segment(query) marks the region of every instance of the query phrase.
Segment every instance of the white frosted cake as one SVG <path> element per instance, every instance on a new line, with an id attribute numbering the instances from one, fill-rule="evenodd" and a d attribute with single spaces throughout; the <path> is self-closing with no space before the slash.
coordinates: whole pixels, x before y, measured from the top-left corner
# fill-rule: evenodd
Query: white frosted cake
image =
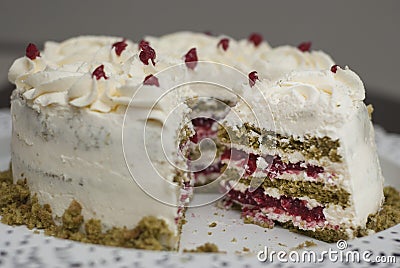
<path id="1" fill-rule="evenodd" d="M 145 216 L 153 216 L 165 222 L 171 234 L 162 239 L 166 249 L 177 248 L 183 208 L 189 202 L 193 186 L 217 181 L 229 202 L 240 204 L 244 220 L 269 227 L 275 222 L 305 231 L 310 235 L 328 241 L 355 237 L 359 228 L 365 228 L 368 215 L 377 213 L 383 201 L 383 181 L 376 153 L 373 128 L 364 102 L 364 87 L 358 76 L 347 68 L 339 68 L 329 56 L 320 51 L 311 51 L 309 42 L 298 47 L 284 46 L 272 48 L 256 33 L 240 42 L 225 36 L 215 37 L 196 33 L 182 32 L 160 37 L 147 37 L 138 44 L 121 38 L 94 36 L 76 37 L 60 43 L 47 42 L 41 52 L 32 44 L 28 46 L 26 56 L 16 60 L 10 69 L 9 80 L 17 86 L 12 95 L 11 110 L 13 123 L 12 142 L 12 169 L 14 181 L 26 178 L 31 191 L 37 194 L 40 202 L 49 204 L 55 217 L 62 215 L 73 199 L 80 203 L 84 217 L 100 219 L 105 228 L 120 227 L 134 228 Z M 216 145 L 216 156 L 207 167 L 194 170 L 193 156 L 203 139 L 213 140 Z"/>

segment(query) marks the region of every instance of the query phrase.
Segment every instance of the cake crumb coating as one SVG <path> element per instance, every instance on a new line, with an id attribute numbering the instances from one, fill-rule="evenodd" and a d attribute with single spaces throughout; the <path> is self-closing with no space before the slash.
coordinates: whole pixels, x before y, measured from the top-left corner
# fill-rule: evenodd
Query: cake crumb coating
<path id="1" fill-rule="evenodd" d="M 13 183 L 11 168 L 6 171 L 0 172 L 0 214 L 2 223 L 10 225 L 25 225 L 30 229 L 42 229 L 46 235 L 87 243 L 132 248 L 154 250 L 175 250 L 168 246 L 168 241 L 173 238 L 173 233 L 169 230 L 165 221 L 152 216 L 144 217 L 135 228 L 131 229 L 114 227 L 103 231 L 101 221 L 97 219 L 85 220 L 81 214 L 82 208 L 78 201 L 73 200 L 60 219 L 53 219 L 51 207 L 47 204 L 40 205 L 35 194 L 30 192 L 26 179 Z M 378 232 L 384 230 L 400 223 L 400 193 L 395 188 L 388 186 L 384 188 L 385 201 L 381 209 L 378 213 L 370 215 L 365 229 L 354 230 L 357 236 L 365 236 L 373 232 Z M 345 233 L 331 230 L 324 230 L 316 233 L 299 230 L 290 225 L 292 231 L 299 232 L 324 241 L 333 242 L 345 238 Z M 184 252 L 219 252 L 217 245 L 207 243 L 193 250 L 184 250 Z"/>
<path id="2" fill-rule="evenodd" d="M 119 228 L 114 227 L 107 230 L 103 230 L 101 221 L 97 219 L 93 219 L 85 220 L 81 214 L 82 208 L 78 201 L 73 200 L 60 219 L 53 219 L 52 214 L 52 210 L 48 204 L 40 205 L 35 194 L 31 194 L 26 180 L 19 180 L 14 185 L 11 170 L 0 172 L 0 214 L 2 223 L 10 225 L 25 225 L 30 229 L 42 229 L 46 235 L 87 243 L 132 248 L 154 250 L 175 250 L 168 246 L 170 241 L 174 236 L 168 227 L 164 220 L 151 216 L 143 217 L 134 229 L 129 229 L 125 227 Z"/>
<path id="3" fill-rule="evenodd" d="M 196 249 L 190 249 L 192 250 L 184 249 L 183 252 L 198 253 L 226 253 L 224 252 L 219 250 L 218 246 L 217 245 L 213 243 L 208 243 L 208 242 L 203 245 L 196 247 Z"/>

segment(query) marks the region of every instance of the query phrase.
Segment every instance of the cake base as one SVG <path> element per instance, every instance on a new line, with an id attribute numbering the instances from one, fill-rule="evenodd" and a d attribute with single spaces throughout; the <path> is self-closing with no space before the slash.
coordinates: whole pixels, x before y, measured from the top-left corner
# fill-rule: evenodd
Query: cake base
<path id="1" fill-rule="evenodd" d="M 56 217 L 54 220 L 51 207 L 47 204 L 41 205 L 38 200 L 36 194 L 31 193 L 26 180 L 19 180 L 14 185 L 11 170 L 0 172 L 0 214 L 2 223 L 10 225 L 25 225 L 30 229 L 42 229 L 46 235 L 87 243 L 121 247 L 154 250 L 175 250 L 179 249 L 171 246 L 173 241 L 179 240 L 169 228 L 165 221 L 154 216 L 149 216 L 143 217 L 135 227 L 131 229 L 124 227 L 113 227 L 107 230 L 103 230 L 101 221 L 97 219 L 91 219 L 85 220 L 81 213 L 83 208 L 77 201 L 73 200 L 60 218 Z M 184 219 L 182 217 L 178 222 L 179 231 Z"/>
<path id="2" fill-rule="evenodd" d="M 40 205 L 34 193 L 32 196 L 26 181 L 20 180 L 14 184 L 11 170 L 0 172 L 0 214 L 2 223 L 10 225 L 25 225 L 30 229 L 43 229 L 45 234 L 61 238 L 87 243 L 121 247 L 154 250 L 178 250 L 167 243 L 172 239 L 176 239 L 173 234 L 168 228 L 164 220 L 152 216 L 143 218 L 136 227 L 131 229 L 114 227 L 107 230 L 102 230 L 101 221 L 96 219 L 85 220 L 81 214 L 81 207 L 78 202 L 72 201 L 69 207 L 60 219 L 53 220 L 52 211 L 49 205 Z M 400 195 L 398 191 L 392 187 L 385 187 L 384 191 L 385 195 L 385 202 L 381 210 L 377 213 L 369 216 L 366 229 L 354 230 L 355 236 L 361 237 L 371 233 L 381 231 L 400 223 Z M 340 239 L 347 239 L 346 233 L 339 230 L 323 230 L 315 232 L 300 230 L 290 224 L 281 224 L 284 228 L 327 242 L 335 242 Z M 178 223 L 180 231 L 184 220 L 182 217 Z"/>

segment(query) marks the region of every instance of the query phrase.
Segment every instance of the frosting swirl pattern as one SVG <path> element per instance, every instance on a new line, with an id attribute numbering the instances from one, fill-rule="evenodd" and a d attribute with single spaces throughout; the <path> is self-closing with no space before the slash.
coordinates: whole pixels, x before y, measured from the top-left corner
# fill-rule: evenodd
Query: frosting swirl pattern
<path id="1" fill-rule="evenodd" d="M 271 89 L 273 99 L 280 100 L 282 94 L 304 96 L 308 101 L 313 100 L 320 89 L 327 91 L 333 99 L 337 91 L 330 87 L 325 87 L 326 78 L 318 77 L 310 78 L 308 71 L 313 70 L 328 70 L 334 63 L 330 57 L 321 51 L 302 52 L 295 47 L 285 46 L 272 48 L 264 41 L 258 47 L 247 40 L 236 40 L 224 36 L 214 37 L 199 33 L 179 32 L 158 38 L 152 37 L 145 38 L 156 51 L 155 66 L 150 60 L 148 65 L 143 64 L 139 56 L 140 50 L 137 44 L 129 40 L 125 41 L 127 45 L 119 56 L 112 45 L 122 38 L 99 36 L 84 36 L 70 39 L 60 43 L 52 42 L 47 42 L 40 57 L 33 60 L 23 57 L 16 60 L 9 71 L 9 80 L 16 85 L 17 89 L 27 101 L 39 107 L 52 105 L 71 106 L 88 109 L 99 112 L 112 112 L 128 105 L 133 95 L 142 84 L 145 78 L 150 74 L 155 74 L 168 68 L 183 63 L 183 55 L 193 47 L 197 48 L 199 60 L 215 62 L 225 64 L 238 70 L 245 74 L 257 70 L 261 80 L 267 81 L 268 86 L 272 86 L 286 77 L 287 81 L 279 84 L 285 88 L 276 92 Z M 343 89 L 343 94 L 351 99 L 363 99 L 364 91 L 360 89 L 360 81 L 358 76 L 345 70 L 339 70 L 337 74 L 331 77 L 334 81 L 346 81 L 353 84 L 349 86 L 347 91 Z M 145 85 L 156 89 L 158 93 L 168 87 L 171 83 L 167 81 L 190 76 L 207 79 L 211 72 L 201 73 L 201 68 L 189 71 L 184 67 L 178 68 L 183 74 L 174 74 L 175 77 L 159 77 L 161 89 L 154 85 Z M 135 100 L 137 106 L 147 106 L 154 102 L 153 97 L 150 93 Z M 91 73 L 100 65 L 104 65 L 104 70 L 108 79 L 101 78 L 97 80 Z M 223 38 L 229 38 L 228 48 L 224 50 L 218 43 Z M 295 85 L 307 81 L 315 86 L 309 87 L 302 85 Z M 289 75 L 293 71 L 298 71 Z"/>

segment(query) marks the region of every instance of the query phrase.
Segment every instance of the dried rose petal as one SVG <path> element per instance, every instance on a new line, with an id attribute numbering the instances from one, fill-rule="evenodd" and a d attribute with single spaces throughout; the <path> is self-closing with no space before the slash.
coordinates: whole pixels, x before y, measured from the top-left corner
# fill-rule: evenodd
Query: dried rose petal
<path id="1" fill-rule="evenodd" d="M 222 47 L 225 52 L 228 49 L 229 45 L 229 40 L 228 38 L 225 38 L 221 39 L 217 45 L 217 47 L 223 46 Z"/>
<path id="2" fill-rule="evenodd" d="M 303 52 L 307 52 L 311 50 L 310 49 L 312 44 L 311 42 L 302 42 L 302 43 L 298 45 L 298 49 Z"/>
<path id="3" fill-rule="evenodd" d="M 92 77 L 95 77 L 98 81 L 101 78 L 108 79 L 108 78 L 105 73 L 104 70 L 104 65 L 102 65 L 98 66 L 94 71 L 93 70 Z"/>
<path id="4" fill-rule="evenodd" d="M 255 84 L 256 80 L 259 80 L 258 75 L 256 71 L 253 71 L 248 74 L 249 82 L 249 83 L 252 88 Z"/>
<path id="5" fill-rule="evenodd" d="M 140 41 L 138 47 L 139 45 L 139 49 L 144 49 L 144 47 L 146 47 L 150 45 L 151 44 L 147 41 L 145 41 L 144 39 Z"/>
<path id="6" fill-rule="evenodd" d="M 142 40 L 139 44 L 139 48 L 142 50 L 139 55 L 140 60 L 146 65 L 150 64 L 148 62 L 150 59 L 152 63 L 154 66 L 155 64 L 156 53 L 155 51 L 149 44 L 149 42 Z"/>
<path id="7" fill-rule="evenodd" d="M 247 165 L 245 169 L 247 175 L 252 175 L 256 170 L 257 166 L 257 162 L 258 156 L 252 153 L 251 152 L 248 156 Z"/>
<path id="8" fill-rule="evenodd" d="M 212 36 L 213 36 L 213 33 L 210 31 L 205 31 L 203 32 L 205 35 Z"/>
<path id="9" fill-rule="evenodd" d="M 147 76 L 146 76 L 143 82 L 144 85 L 154 85 L 158 87 L 160 86 L 159 81 L 157 77 L 151 74 Z"/>
<path id="10" fill-rule="evenodd" d="M 336 73 L 339 66 L 340 65 L 333 65 L 330 70 L 332 71 L 330 72 Z"/>
<path id="11" fill-rule="evenodd" d="M 115 51 L 118 56 L 120 56 L 123 51 L 124 51 L 127 46 L 126 39 L 121 40 L 123 41 L 115 42 L 116 43 L 112 44 L 112 48 L 115 48 Z"/>
<path id="12" fill-rule="evenodd" d="M 38 57 L 40 57 L 40 52 L 35 44 L 31 43 L 30 42 L 26 48 L 26 57 L 27 57 L 32 60 L 34 60 Z"/>
<path id="13" fill-rule="evenodd" d="M 263 39 L 262 35 L 257 33 L 253 33 L 248 37 L 248 41 L 253 43 L 256 47 L 260 45 L 262 43 Z"/>
<path id="14" fill-rule="evenodd" d="M 188 68 L 193 69 L 196 67 L 198 59 L 197 54 L 196 48 L 191 48 L 184 57 L 185 59 L 185 63 Z"/>

